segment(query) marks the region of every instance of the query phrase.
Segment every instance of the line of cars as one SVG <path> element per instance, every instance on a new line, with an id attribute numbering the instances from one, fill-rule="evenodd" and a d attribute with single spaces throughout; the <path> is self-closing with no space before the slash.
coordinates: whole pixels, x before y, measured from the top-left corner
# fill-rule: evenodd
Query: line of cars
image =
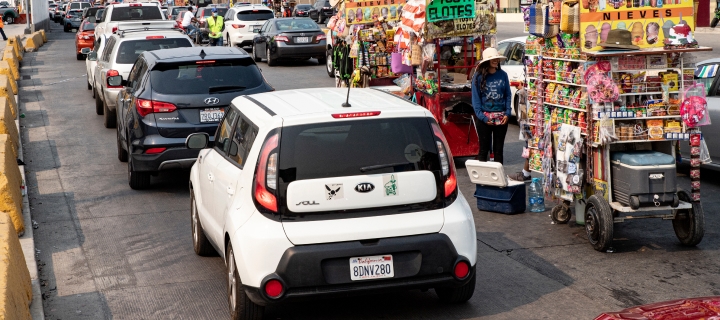
<path id="1" fill-rule="evenodd" d="M 116 129 L 117 158 L 127 163 L 128 183 L 133 190 L 149 188 L 152 176 L 163 170 L 190 168 L 190 213 L 194 251 L 200 256 L 221 255 L 227 266 L 228 303 L 232 319 L 261 319 L 265 308 L 289 301 L 338 294 L 359 294 L 402 289 L 433 289 L 443 301 L 459 303 L 470 299 L 475 289 L 476 235 L 471 209 L 457 187 L 456 171 L 445 139 L 432 115 L 414 104 L 381 91 L 361 89 L 352 92 L 346 108 L 346 89 L 311 89 L 274 92 L 256 64 L 255 57 L 238 48 L 193 46 L 192 40 L 177 29 L 174 22 L 158 20 L 105 21 L 104 29 L 95 28 L 92 48 L 85 48 L 88 88 L 95 98 L 96 113 L 103 115 L 105 127 Z M 105 14 L 136 7 L 129 3 L 107 6 Z M 284 18 L 267 20 L 273 25 L 308 19 Z"/>

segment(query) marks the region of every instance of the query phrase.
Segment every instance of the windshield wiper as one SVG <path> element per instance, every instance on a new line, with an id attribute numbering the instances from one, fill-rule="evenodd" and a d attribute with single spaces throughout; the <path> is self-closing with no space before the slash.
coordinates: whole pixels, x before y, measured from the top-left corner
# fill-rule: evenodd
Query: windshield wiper
<path id="1" fill-rule="evenodd" d="M 359 168 L 361 172 L 364 172 L 376 170 L 390 167 L 403 166 L 408 165 L 412 165 L 412 163 L 408 163 L 402 162 L 404 163 L 396 163 L 384 164 L 369 166 Z"/>
<path id="2" fill-rule="evenodd" d="M 247 88 L 244 86 L 216 86 L 212 87 L 209 87 L 209 93 L 222 93 L 236 91 L 242 90 Z"/>

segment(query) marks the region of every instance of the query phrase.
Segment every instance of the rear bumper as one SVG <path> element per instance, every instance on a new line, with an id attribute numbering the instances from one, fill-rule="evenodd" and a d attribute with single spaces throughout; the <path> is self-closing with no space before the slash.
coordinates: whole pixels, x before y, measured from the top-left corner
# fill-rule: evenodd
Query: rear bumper
<path id="1" fill-rule="evenodd" d="M 291 45 L 279 44 L 276 49 L 275 56 L 279 58 L 296 58 L 319 57 L 324 57 L 326 53 L 326 44 L 324 40 L 317 44 L 299 45 Z"/>
<path id="2" fill-rule="evenodd" d="M 82 21 L 72 21 L 66 20 L 65 23 L 65 25 L 69 25 L 72 28 L 79 28 Z"/>
<path id="3" fill-rule="evenodd" d="M 77 40 L 76 43 L 76 53 L 79 54 L 80 54 L 82 49 L 84 48 L 88 48 L 92 50 L 93 46 L 94 45 L 92 40 Z"/>
<path id="4" fill-rule="evenodd" d="M 195 150 L 187 149 L 184 147 L 170 147 L 162 153 L 156 154 L 149 154 L 135 153 L 131 154 L 132 160 L 133 170 L 141 172 L 154 172 L 162 170 L 179 169 L 190 169 L 198 157 L 199 150 Z M 149 147 L 163 147 L 158 145 L 147 146 Z M 184 139 L 182 139 L 184 144 Z"/>
<path id="5" fill-rule="evenodd" d="M 387 292 L 391 290 L 424 289 L 443 287 L 458 287 L 467 283 L 474 272 L 473 266 L 471 275 L 462 280 L 455 279 L 452 273 L 455 263 L 461 260 L 470 261 L 458 253 L 449 237 L 441 233 L 379 239 L 374 241 L 356 241 L 297 246 L 287 249 L 280 260 L 275 273 L 267 276 L 262 283 L 270 279 L 280 279 L 286 286 L 285 294 L 279 299 L 270 299 L 257 287 L 245 286 L 244 288 L 252 301 L 262 306 L 288 300 L 296 300 L 341 294 L 367 294 L 377 292 Z M 381 255 L 392 254 L 394 263 L 394 277 L 387 279 L 351 281 L 349 261 L 350 257 Z"/>

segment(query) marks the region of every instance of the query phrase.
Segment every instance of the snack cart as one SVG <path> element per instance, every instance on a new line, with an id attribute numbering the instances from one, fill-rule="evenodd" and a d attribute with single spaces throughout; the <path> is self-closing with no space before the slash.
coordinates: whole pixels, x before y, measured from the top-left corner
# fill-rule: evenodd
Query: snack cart
<path id="1" fill-rule="evenodd" d="M 600 8 L 596 2 L 557 2 L 553 5 L 538 3 L 527 8 L 529 36 L 526 47 L 527 85 L 528 91 L 527 108 L 529 121 L 524 124 L 531 128 L 529 157 L 531 170 L 544 174 L 544 191 L 559 202 L 552 210 L 551 217 L 555 223 L 567 223 L 571 216 L 570 206 L 574 203 L 576 222 L 585 226 L 589 242 L 597 251 L 606 251 L 611 248 L 614 224 L 633 219 L 656 218 L 671 220 L 677 237 L 683 245 L 693 246 L 701 242 L 704 232 L 704 215 L 700 201 L 700 157 L 705 153 L 700 126 L 710 119 L 705 108 L 704 89 L 694 83 L 694 59 L 692 52 L 712 50 L 698 45 L 692 37 L 693 2 L 688 0 L 679 0 L 664 4 L 661 11 L 654 3 L 639 1 L 619 2 Z M 678 188 L 675 180 L 679 146 L 683 142 L 691 145 L 691 193 Z"/>

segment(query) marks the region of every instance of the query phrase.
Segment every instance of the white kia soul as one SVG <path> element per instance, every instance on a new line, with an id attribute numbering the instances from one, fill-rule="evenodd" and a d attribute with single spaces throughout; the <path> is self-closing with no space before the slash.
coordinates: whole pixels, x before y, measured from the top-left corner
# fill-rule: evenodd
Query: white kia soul
<path id="1" fill-rule="evenodd" d="M 387 93 L 372 89 L 352 89 L 349 94 L 349 107 L 345 106 L 347 89 L 328 88 L 280 91 L 237 97 L 228 108 L 213 140 L 204 133 L 192 134 L 186 141 L 187 147 L 202 149 L 191 171 L 190 188 L 193 245 L 198 255 L 212 255 L 217 251 L 226 261 L 230 310 L 233 319 L 260 319 L 265 307 L 293 299 L 326 295 L 379 292 L 393 289 L 433 289 L 441 299 L 451 302 L 464 302 L 471 298 L 475 288 L 476 232 L 471 209 L 458 189 L 454 164 L 444 137 L 432 115 L 425 109 Z M 213 148 L 205 147 L 214 140 Z"/>

